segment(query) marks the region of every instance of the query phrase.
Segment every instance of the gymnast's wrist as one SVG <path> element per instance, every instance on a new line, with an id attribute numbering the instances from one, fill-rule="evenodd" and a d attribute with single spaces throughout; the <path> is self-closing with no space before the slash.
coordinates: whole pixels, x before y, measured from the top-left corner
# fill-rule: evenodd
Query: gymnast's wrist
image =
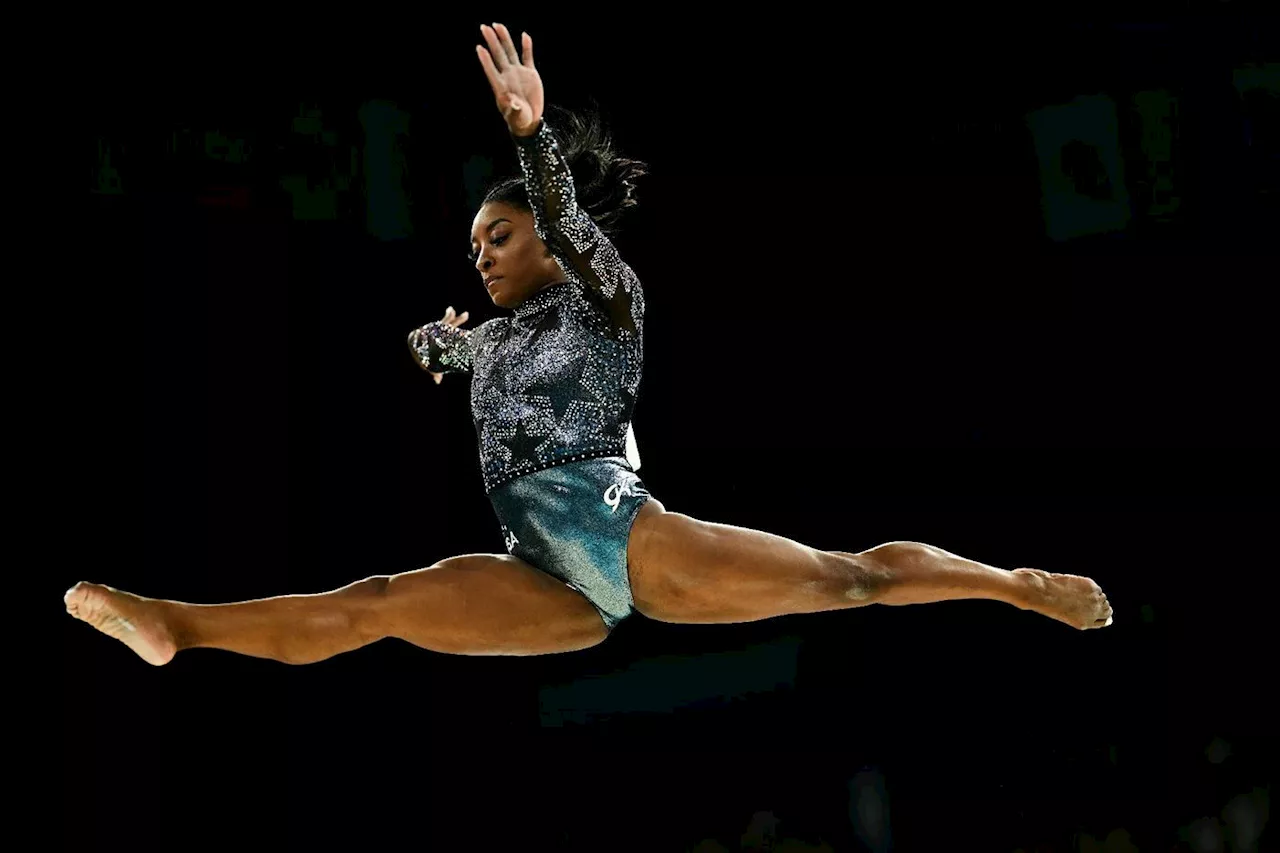
<path id="1" fill-rule="evenodd" d="M 531 128 L 525 129 L 523 133 L 519 132 L 508 123 L 508 130 L 511 136 L 518 142 L 530 142 L 535 139 L 544 125 L 545 119 L 540 119 Z"/>

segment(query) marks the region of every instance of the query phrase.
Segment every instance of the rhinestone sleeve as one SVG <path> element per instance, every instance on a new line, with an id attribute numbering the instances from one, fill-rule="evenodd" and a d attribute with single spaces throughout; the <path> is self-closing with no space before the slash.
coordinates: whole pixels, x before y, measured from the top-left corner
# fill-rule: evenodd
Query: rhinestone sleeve
<path id="1" fill-rule="evenodd" d="M 408 345 L 415 359 L 429 371 L 439 373 L 468 372 L 472 370 L 477 339 L 473 331 L 454 327 L 442 321 L 434 321 L 412 331 L 408 337 Z"/>
<path id="2" fill-rule="evenodd" d="M 624 336 L 638 336 L 644 309 L 642 290 L 635 272 L 622 261 L 617 250 L 588 213 L 578 206 L 575 188 L 568 164 L 549 125 L 544 120 L 535 133 L 527 137 L 514 137 L 528 196 L 534 213 L 535 229 L 561 264 L 566 274 L 577 280 L 604 309 L 614 328 Z"/>

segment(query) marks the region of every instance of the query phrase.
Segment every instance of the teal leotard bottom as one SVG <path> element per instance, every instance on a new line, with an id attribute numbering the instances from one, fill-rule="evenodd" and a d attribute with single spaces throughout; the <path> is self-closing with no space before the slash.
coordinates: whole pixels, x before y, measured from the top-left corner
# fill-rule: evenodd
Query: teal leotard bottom
<path id="1" fill-rule="evenodd" d="M 491 491 L 489 497 L 499 520 L 508 552 L 533 566 L 555 576 L 586 596 L 599 612 L 609 630 L 632 612 L 634 604 L 628 575 L 627 546 L 630 529 L 640 509 L 651 497 L 625 457 L 600 457 L 555 466 L 515 478 Z"/>

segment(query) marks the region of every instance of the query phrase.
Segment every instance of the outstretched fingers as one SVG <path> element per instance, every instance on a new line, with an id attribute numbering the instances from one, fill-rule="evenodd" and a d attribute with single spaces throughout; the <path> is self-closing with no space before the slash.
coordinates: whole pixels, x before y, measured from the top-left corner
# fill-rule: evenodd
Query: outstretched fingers
<path id="1" fill-rule="evenodd" d="M 520 58 L 510 34 L 504 24 L 496 23 L 492 26 L 498 36 L 500 45 L 509 63 L 513 65 L 520 64 Z"/>
<path id="2" fill-rule="evenodd" d="M 527 33 L 522 33 L 521 49 L 517 50 L 513 39 L 508 29 L 503 24 L 495 23 L 492 27 L 481 25 L 482 35 L 488 45 L 487 49 L 476 46 L 484 62 L 486 55 L 498 76 L 510 65 L 522 65 L 527 68 L 534 68 L 532 37 Z"/>
<path id="3" fill-rule="evenodd" d="M 487 79 L 496 97 L 504 92 L 506 87 L 502 83 L 500 73 L 489 50 L 478 44 L 476 50 L 483 69 Z"/>
<path id="4" fill-rule="evenodd" d="M 532 37 L 527 33 L 522 33 L 522 51 L 523 57 L 522 61 L 524 66 L 528 68 L 534 68 L 533 49 Z"/>
<path id="5" fill-rule="evenodd" d="M 525 50 L 523 60 L 507 28 L 503 24 L 481 25 L 485 45 L 476 45 L 477 54 L 495 97 L 496 106 L 514 135 L 524 136 L 537 126 L 542 114 L 544 99 L 542 82 L 534 64 L 532 49 L 532 38 L 526 33 L 522 33 L 521 47 Z"/>
<path id="6" fill-rule="evenodd" d="M 500 71 L 504 70 L 508 65 L 518 63 L 518 58 L 514 56 L 514 48 L 509 52 L 495 28 L 483 24 L 480 31 L 488 47 L 489 52 L 496 67 Z"/>

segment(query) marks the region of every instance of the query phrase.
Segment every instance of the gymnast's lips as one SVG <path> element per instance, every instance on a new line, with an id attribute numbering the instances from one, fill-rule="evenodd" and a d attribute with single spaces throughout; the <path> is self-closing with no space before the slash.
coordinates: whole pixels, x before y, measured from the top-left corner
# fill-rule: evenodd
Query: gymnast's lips
<path id="1" fill-rule="evenodd" d="M 495 276 L 497 277 L 486 278 L 484 283 L 485 283 L 486 288 L 491 287 L 493 283 L 502 279 L 503 277 L 499 276 Z"/>

